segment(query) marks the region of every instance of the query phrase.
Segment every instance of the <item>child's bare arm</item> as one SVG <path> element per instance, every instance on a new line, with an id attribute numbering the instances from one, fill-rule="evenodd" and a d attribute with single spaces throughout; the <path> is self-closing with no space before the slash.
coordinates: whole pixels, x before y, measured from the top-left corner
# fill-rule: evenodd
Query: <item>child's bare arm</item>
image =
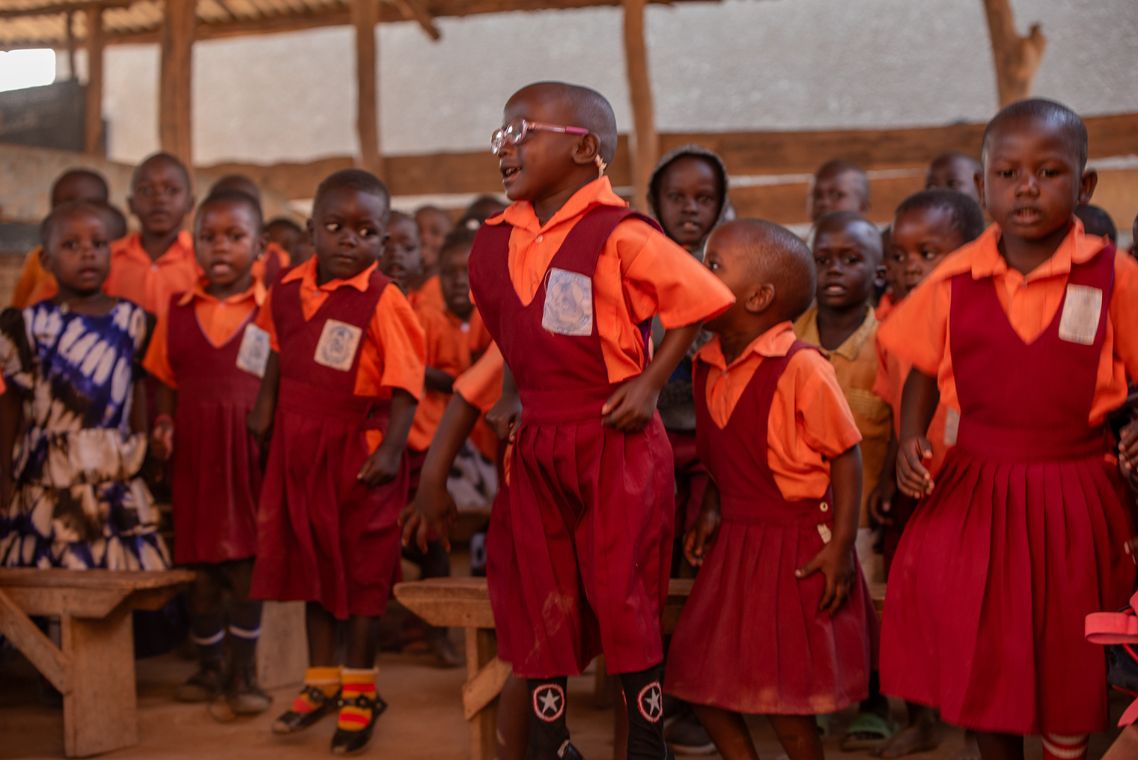
<path id="1" fill-rule="evenodd" d="M 448 394 L 453 392 L 453 387 L 455 379 L 453 376 L 441 370 L 430 367 L 425 368 L 425 387 L 429 390 Z"/>
<path id="2" fill-rule="evenodd" d="M 14 488 L 13 458 L 16 441 L 23 424 L 23 406 L 17 394 L 10 389 L 0 394 L 0 505 L 6 507 L 10 501 Z"/>
<path id="3" fill-rule="evenodd" d="M 660 391 L 685 355 L 698 334 L 700 323 L 693 324 L 667 330 L 653 358 L 641 374 L 623 385 L 608 399 L 602 409 L 603 423 L 625 432 L 637 432 L 645 427 L 655 412 Z"/>
<path id="4" fill-rule="evenodd" d="M 269 439 L 276 405 L 279 385 L 279 357 L 277 352 L 271 351 L 267 361 L 258 396 L 247 418 L 247 426 L 249 431 L 262 446 L 266 445 Z"/>
<path id="5" fill-rule="evenodd" d="M 893 499 L 897 491 L 896 465 L 898 450 L 898 442 L 895 436 L 891 435 L 879 478 L 875 487 L 868 497 L 867 504 L 871 516 L 879 525 L 891 525 L 893 521 L 890 513 Z"/>
<path id="6" fill-rule="evenodd" d="M 133 384 L 130 423 L 130 431 L 135 434 L 147 434 L 149 413 L 144 383 L 141 377 Z"/>
<path id="7" fill-rule="evenodd" d="M 694 526 L 684 537 L 684 556 L 691 565 L 697 567 L 702 565 L 708 546 L 714 539 L 721 521 L 719 492 L 714 482 L 709 482 L 705 491 L 700 511 Z"/>
<path id="8" fill-rule="evenodd" d="M 913 369 L 906 380 L 902 395 L 901 434 L 896 462 L 898 488 L 915 499 L 932 492 L 934 485 L 931 476 L 923 462 L 932 457 L 932 446 L 925 435 L 939 402 L 939 391 L 936 378 Z"/>
<path id="9" fill-rule="evenodd" d="M 457 514 L 456 507 L 446 488 L 447 476 L 464 442 L 471 433 L 481 414 L 480 410 L 467 402 L 458 393 L 450 399 L 429 448 L 422 468 L 419 487 L 414 500 L 402 511 L 399 522 L 403 527 L 403 544 L 408 545 L 413 541 L 422 551 L 426 551 L 428 541 L 432 534 L 438 536 L 443 542 L 446 549 L 450 550 L 448 534 L 450 525 Z"/>
<path id="10" fill-rule="evenodd" d="M 150 441 L 151 451 L 158 460 L 163 461 L 169 458 L 173 452 L 173 435 L 174 431 L 173 414 L 176 407 L 176 391 L 163 383 L 159 382 L 155 397 L 156 415 L 153 427 L 150 433 Z"/>
<path id="11" fill-rule="evenodd" d="M 357 477 L 369 487 L 375 487 L 391 481 L 398 474 L 407 439 L 418 403 L 415 397 L 402 388 L 393 388 L 392 392 L 389 421 L 381 444 L 365 462 Z"/>
<path id="12" fill-rule="evenodd" d="M 503 369 L 502 390 L 500 398 L 487 413 L 487 420 L 499 438 L 507 441 L 512 440 L 513 429 L 522 410 L 515 380 L 507 364 Z"/>
<path id="13" fill-rule="evenodd" d="M 831 481 L 833 496 L 832 508 L 834 517 L 832 533 L 829 541 L 817 555 L 803 568 L 796 573 L 799 578 L 805 578 L 816 572 L 822 572 L 826 580 L 825 588 L 819 603 L 819 610 L 834 615 L 848 596 L 854 581 L 856 569 L 853 550 L 859 520 L 862 471 L 860 447 L 855 445 L 831 461 Z"/>

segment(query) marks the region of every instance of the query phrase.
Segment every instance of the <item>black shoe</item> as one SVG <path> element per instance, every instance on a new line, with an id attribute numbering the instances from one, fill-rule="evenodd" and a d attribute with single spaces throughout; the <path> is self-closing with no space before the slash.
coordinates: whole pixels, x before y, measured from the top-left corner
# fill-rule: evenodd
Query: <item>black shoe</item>
<path id="1" fill-rule="evenodd" d="M 175 695 L 178 700 L 184 702 L 209 702 L 222 692 L 224 680 L 221 663 L 207 660 L 200 663 L 199 668 L 187 681 L 177 687 Z"/>
<path id="2" fill-rule="evenodd" d="M 289 709 L 276 718 L 272 725 L 272 731 L 276 734 L 291 734 L 309 727 L 317 722 L 332 710 L 338 706 L 340 691 L 330 697 L 315 686 L 305 685 L 301 691 L 316 707 L 310 712 L 302 713 Z"/>
<path id="3" fill-rule="evenodd" d="M 566 741 L 557 753 L 557 758 L 560 760 L 583 760 L 583 756 L 581 754 L 570 742 Z"/>
<path id="4" fill-rule="evenodd" d="M 236 715 L 241 716 L 258 715 L 268 709 L 273 699 L 265 691 L 260 688 L 256 678 L 255 669 L 252 663 L 245 663 L 240 666 L 236 666 L 230 676 L 225 692 L 225 698 L 229 708 Z"/>
<path id="5" fill-rule="evenodd" d="M 387 708 L 387 703 L 380 698 L 377 693 L 374 702 L 369 696 L 359 695 L 353 698 L 339 700 L 341 706 L 351 706 L 371 712 L 371 717 L 367 724 L 361 729 L 355 730 L 345 730 L 337 727 L 331 742 L 331 750 L 333 754 L 341 755 L 352 754 L 363 750 L 369 742 L 373 733 L 376 722 Z"/>
<path id="6" fill-rule="evenodd" d="M 665 740 L 673 752 L 679 755 L 706 755 L 713 754 L 716 750 L 714 743 L 705 729 L 699 722 L 694 713 L 689 710 L 669 726 L 665 731 Z"/>

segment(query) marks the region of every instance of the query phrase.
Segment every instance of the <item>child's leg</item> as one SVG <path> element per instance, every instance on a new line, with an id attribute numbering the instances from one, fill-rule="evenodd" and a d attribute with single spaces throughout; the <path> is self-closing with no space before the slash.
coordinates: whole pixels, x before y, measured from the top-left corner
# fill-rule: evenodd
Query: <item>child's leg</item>
<path id="1" fill-rule="evenodd" d="M 743 716 L 737 713 L 711 706 L 693 704 L 692 708 L 702 724 L 707 730 L 724 760 L 758 760 L 758 755 Z"/>
<path id="2" fill-rule="evenodd" d="M 496 729 L 497 735 L 498 756 L 504 760 L 524 760 L 528 739 L 529 712 L 528 708 L 529 696 L 525 681 L 511 674 L 507 680 L 500 695 Z"/>
<path id="3" fill-rule="evenodd" d="M 822 744 L 814 716 L 794 715 L 770 715 L 769 720 L 775 733 L 789 760 L 822 760 L 824 756 Z"/>
<path id="4" fill-rule="evenodd" d="M 1050 733 L 1043 736 L 1043 760 L 1085 760 L 1088 749 L 1088 735 L 1062 735 Z"/>
<path id="5" fill-rule="evenodd" d="M 269 698 L 258 688 L 256 674 L 256 648 L 260 633 L 262 604 L 259 600 L 251 600 L 249 596 L 253 565 L 253 559 L 228 562 L 223 567 L 228 579 L 230 593 L 227 606 L 229 655 L 228 691 L 230 706 L 237 714 L 257 714 L 268 707 Z"/>
<path id="6" fill-rule="evenodd" d="M 304 685 L 288 710 L 276 719 L 272 727 L 275 733 L 288 734 L 310 726 L 335 707 L 335 698 L 340 690 L 341 671 L 336 661 L 336 636 L 337 626 L 335 618 L 317 602 L 307 602 L 306 607 L 306 629 L 309 653 L 309 666 L 305 673 Z"/>
<path id="7" fill-rule="evenodd" d="M 354 752 L 364 747 L 370 739 L 377 718 L 386 708 L 386 704 L 378 696 L 376 681 L 378 673 L 376 665 L 379 634 L 379 616 L 352 615 L 346 624 L 345 653 L 345 666 L 342 670 L 342 700 L 337 723 L 337 728 L 332 740 L 333 752 L 342 753 Z"/>
<path id="8" fill-rule="evenodd" d="M 191 619 L 191 639 L 196 646 L 199 666 L 198 671 L 177 689 L 176 696 L 183 701 L 203 701 L 211 699 L 219 692 L 223 684 L 223 661 L 225 641 L 225 618 L 223 602 L 223 588 L 224 578 L 215 565 L 196 566 L 197 573 L 188 594 L 188 600 Z"/>
<path id="9" fill-rule="evenodd" d="M 931 708 L 907 701 L 908 724 L 891 737 L 881 748 L 879 755 L 884 758 L 900 758 L 911 754 L 930 751 L 938 746 L 940 742 L 937 729 L 937 712 Z"/>
<path id="10" fill-rule="evenodd" d="M 663 692 L 662 688 L 663 664 L 642 671 L 631 673 L 623 673 L 619 675 L 623 691 L 628 721 L 628 759 L 656 760 L 671 756 L 663 739 Z"/>
<path id="11" fill-rule="evenodd" d="M 978 732 L 976 736 L 982 760 L 1024 760 L 1024 742 L 1023 737 L 1018 735 Z"/>
<path id="12" fill-rule="evenodd" d="M 545 759 L 561 757 L 569 743 L 569 734 L 566 722 L 566 698 L 567 677 L 531 678 L 526 679 L 527 699 L 529 706 L 529 735 L 526 758 Z"/>

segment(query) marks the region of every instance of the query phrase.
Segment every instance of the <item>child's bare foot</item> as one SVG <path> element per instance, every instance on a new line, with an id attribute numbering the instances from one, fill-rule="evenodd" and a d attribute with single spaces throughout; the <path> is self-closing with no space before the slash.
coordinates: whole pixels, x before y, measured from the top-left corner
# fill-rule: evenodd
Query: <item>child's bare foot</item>
<path id="1" fill-rule="evenodd" d="M 927 720 L 922 720 L 907 725 L 887 740 L 875 754 L 883 758 L 900 758 L 911 754 L 931 751 L 937 748 L 940 742 L 935 722 Z"/>

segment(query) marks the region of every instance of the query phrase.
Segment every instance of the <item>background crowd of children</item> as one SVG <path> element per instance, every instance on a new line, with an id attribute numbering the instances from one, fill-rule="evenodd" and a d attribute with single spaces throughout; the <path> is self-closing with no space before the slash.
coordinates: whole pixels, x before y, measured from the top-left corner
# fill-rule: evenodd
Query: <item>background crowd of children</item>
<path id="1" fill-rule="evenodd" d="M 742 715 L 766 714 L 790 759 L 820 758 L 829 715 L 857 706 L 841 745 L 895 758 L 937 747 L 939 719 L 971 729 L 983 758 L 1022 758 L 1022 735 L 1043 734 L 1045 758 L 1084 758 L 1087 734 L 1106 728 L 1107 696 L 1104 653 L 1082 639 L 1085 615 L 1122 606 L 1134 589 L 1131 513 L 1138 434 L 1125 418 L 1107 435 L 1138 371 L 1138 263 L 1114 249 L 1114 223 L 1089 201 L 1095 185 L 1082 121 L 1061 104 L 1025 100 L 999 112 L 974 155 L 933 156 L 924 189 L 902 202 L 883 231 L 868 220 L 870 180 L 856 164 L 834 159 L 818 169 L 808 201 L 813 222 L 808 242 L 767 221 L 734 219 L 724 162 L 698 145 L 665 155 L 650 180 L 651 218 L 630 212 L 604 176 L 617 142 L 611 107 L 595 91 L 543 82 L 513 95 L 493 145 L 509 201 L 480 197 L 460 218 L 433 206 L 397 213 L 381 180 L 361 170 L 338 171 L 318 184 L 308 225 L 263 218 L 258 187 L 241 175 L 221 178 L 196 205 L 189 170 L 168 154 L 151 155 L 134 170 L 128 201 L 136 232 L 109 202 L 106 181 L 90 169 L 68 170 L 50 188 L 51 209 L 0 328 L 0 565 L 141 570 L 183 565 L 198 571 L 187 601 L 199 667 L 177 692 L 224 720 L 269 709 L 253 667 L 263 600 L 304 600 L 310 660 L 301 691 L 272 727 L 287 735 L 335 713 L 334 753 L 362 750 L 386 705 L 376 690 L 379 623 L 405 558 L 427 577 L 450 574 L 448 531 L 460 506 L 492 500 L 487 567 L 501 655 L 514 669 L 501 701 L 503 757 L 578 757 L 565 722 L 566 680 L 602 653 L 621 686 L 628 757 L 668 757 L 673 749 L 757 758 Z M 669 576 L 697 578 L 671 642 L 660 634 L 660 612 Z M 868 588 L 889 576 L 889 600 L 880 634 Z M 172 502 L 173 552 L 160 536 L 156 496 Z M 444 630 L 427 636 L 442 663 L 460 661 Z M 895 724 L 887 696 L 906 700 L 906 722 Z"/>

